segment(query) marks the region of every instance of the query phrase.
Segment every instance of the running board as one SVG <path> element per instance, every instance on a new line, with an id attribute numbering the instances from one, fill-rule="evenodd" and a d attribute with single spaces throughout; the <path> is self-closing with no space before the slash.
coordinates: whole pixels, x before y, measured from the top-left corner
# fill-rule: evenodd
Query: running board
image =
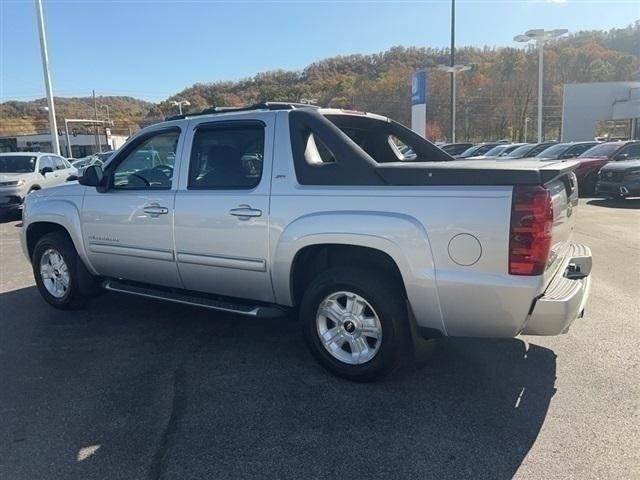
<path id="1" fill-rule="evenodd" d="M 133 283 L 109 279 L 102 284 L 103 288 L 110 291 L 134 295 L 138 296 L 194 306 L 220 311 L 259 318 L 277 318 L 287 315 L 284 310 L 276 306 L 262 305 L 258 305 L 228 300 L 204 294 L 182 290 L 150 286 L 145 284 Z"/>

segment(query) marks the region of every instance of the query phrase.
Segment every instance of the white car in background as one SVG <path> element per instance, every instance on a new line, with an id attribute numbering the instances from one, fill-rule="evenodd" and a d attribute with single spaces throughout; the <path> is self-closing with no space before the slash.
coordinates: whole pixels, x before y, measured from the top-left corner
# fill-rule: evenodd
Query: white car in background
<path id="1" fill-rule="evenodd" d="M 102 167 L 106 161 L 110 159 L 116 152 L 116 149 L 111 151 L 103 152 L 78 159 L 72 160 L 72 164 L 78 171 L 78 175 L 81 175 L 86 168 L 91 165 L 97 165 Z"/>
<path id="2" fill-rule="evenodd" d="M 60 156 L 48 153 L 34 152 L 14 152 L 12 153 L 0 153 L 0 211 L 20 208 L 26 196 L 33 191 L 42 189 L 62 184 L 71 176 L 77 176 L 78 172 L 67 160 Z"/>

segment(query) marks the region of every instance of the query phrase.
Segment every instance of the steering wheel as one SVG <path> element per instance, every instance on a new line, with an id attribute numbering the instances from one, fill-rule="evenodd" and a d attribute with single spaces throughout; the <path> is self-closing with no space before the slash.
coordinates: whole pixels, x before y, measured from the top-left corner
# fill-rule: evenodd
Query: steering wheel
<path id="1" fill-rule="evenodd" d="M 156 169 L 160 171 L 165 174 L 168 178 L 172 178 L 174 170 L 173 166 L 166 164 L 162 164 L 154 167 Z"/>
<path id="2" fill-rule="evenodd" d="M 130 173 L 129 176 L 132 176 L 138 178 L 143 181 L 146 187 L 150 187 L 151 185 L 149 181 L 145 178 L 142 176 L 135 173 Z"/>

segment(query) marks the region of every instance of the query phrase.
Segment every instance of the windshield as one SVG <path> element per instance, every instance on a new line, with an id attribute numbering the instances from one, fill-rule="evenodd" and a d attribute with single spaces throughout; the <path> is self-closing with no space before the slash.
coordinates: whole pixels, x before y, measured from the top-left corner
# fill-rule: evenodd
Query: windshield
<path id="1" fill-rule="evenodd" d="M 545 149 L 536 155 L 536 158 L 557 159 L 569 148 L 570 144 L 558 144 Z"/>
<path id="2" fill-rule="evenodd" d="M 111 151 L 107 152 L 101 153 L 99 153 L 94 156 L 101 161 L 104 162 L 110 158 L 115 152 Z"/>
<path id="3" fill-rule="evenodd" d="M 505 158 L 522 158 L 526 156 L 530 151 L 533 145 L 529 144 L 528 145 L 524 145 L 517 148 L 507 155 L 506 154 Z"/>
<path id="4" fill-rule="evenodd" d="M 479 146 L 472 146 L 460 154 L 460 157 L 466 157 L 471 156 L 481 147 Z"/>
<path id="5" fill-rule="evenodd" d="M 16 155 L 14 156 L 0 156 L 0 173 L 29 173 L 35 170 L 36 156 Z"/>
<path id="6" fill-rule="evenodd" d="M 509 148 L 509 145 L 501 145 L 491 148 L 487 153 L 486 151 L 485 156 L 491 157 L 492 156 L 498 156 L 504 152 Z"/>
<path id="7" fill-rule="evenodd" d="M 580 155 L 579 158 L 586 157 L 608 157 L 614 153 L 616 150 L 622 146 L 618 143 L 605 143 L 593 147 L 589 149 Z"/>

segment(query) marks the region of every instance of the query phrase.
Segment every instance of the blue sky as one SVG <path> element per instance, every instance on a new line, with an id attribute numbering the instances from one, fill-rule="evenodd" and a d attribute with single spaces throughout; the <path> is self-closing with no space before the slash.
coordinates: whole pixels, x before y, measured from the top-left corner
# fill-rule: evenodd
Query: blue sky
<path id="1" fill-rule="evenodd" d="M 395 45 L 445 47 L 449 44 L 450 0 L 402 1 L 275 1 L 137 0 L 43 0 L 54 91 L 57 96 L 86 96 L 94 89 L 101 95 L 129 95 L 152 101 L 159 101 L 196 82 L 239 79 L 270 69 L 300 69 L 314 61 L 340 54 L 379 52 Z M 513 45 L 512 36 L 531 28 L 567 28 L 571 31 L 624 27 L 640 17 L 638 0 L 457 0 L 457 46 Z M 0 0 L 0 100 L 25 100 L 45 96 L 33 0 Z"/>

